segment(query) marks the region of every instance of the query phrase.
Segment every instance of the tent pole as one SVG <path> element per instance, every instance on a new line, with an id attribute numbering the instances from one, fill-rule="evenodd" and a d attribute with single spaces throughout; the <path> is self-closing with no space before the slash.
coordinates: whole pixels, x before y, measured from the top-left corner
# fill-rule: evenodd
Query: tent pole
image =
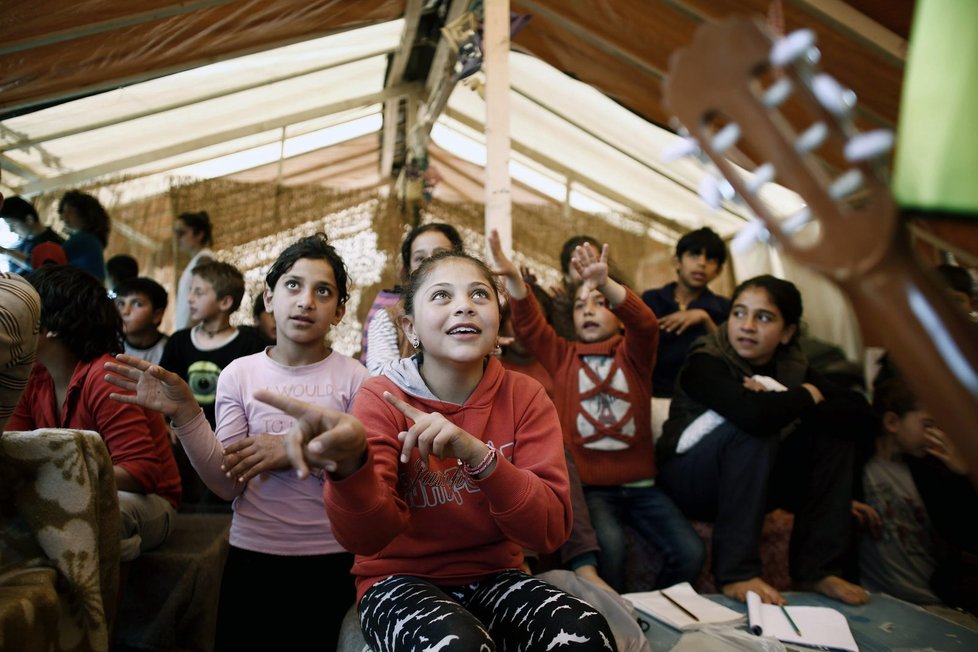
<path id="1" fill-rule="evenodd" d="M 510 78 L 509 61 L 510 39 L 510 0 L 495 0 L 484 4 L 484 19 L 483 58 L 486 74 L 486 118 L 485 127 L 487 150 L 485 201 L 485 233 L 487 237 L 493 229 L 498 230 L 504 251 L 512 251 L 511 196 L 509 168 L 510 152 L 510 120 L 509 109 Z"/>

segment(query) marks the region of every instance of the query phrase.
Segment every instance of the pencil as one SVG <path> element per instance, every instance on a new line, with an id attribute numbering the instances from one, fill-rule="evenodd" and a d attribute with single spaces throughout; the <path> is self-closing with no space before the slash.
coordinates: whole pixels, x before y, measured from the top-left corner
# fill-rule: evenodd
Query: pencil
<path id="1" fill-rule="evenodd" d="M 699 623 L 699 618 L 682 605 L 667 594 L 666 594 L 664 590 L 660 590 L 660 594 L 667 600 L 695 621 Z"/>
<path id="2" fill-rule="evenodd" d="M 783 605 L 779 605 L 781 610 L 788 621 L 797 635 L 801 636 L 800 630 Z"/>

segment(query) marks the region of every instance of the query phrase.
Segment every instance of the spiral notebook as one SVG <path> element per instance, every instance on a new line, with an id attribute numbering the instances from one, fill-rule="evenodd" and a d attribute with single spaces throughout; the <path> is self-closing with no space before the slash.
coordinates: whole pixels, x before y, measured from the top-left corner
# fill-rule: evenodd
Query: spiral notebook
<path id="1" fill-rule="evenodd" d="M 698 594 L 687 581 L 659 591 L 626 593 L 622 596 L 627 600 L 639 611 L 675 629 L 683 631 L 693 630 L 707 625 L 729 623 L 733 623 L 743 619 L 743 615 Z"/>
<path id="2" fill-rule="evenodd" d="M 853 652 L 859 651 L 846 618 L 840 611 L 827 607 L 801 606 L 786 606 L 783 611 L 780 606 L 762 603 L 761 599 L 755 592 L 749 591 L 747 595 L 748 617 L 749 627 L 754 634 L 773 637 L 783 642 L 806 647 Z M 793 627 L 788 616 L 797 628 Z"/>

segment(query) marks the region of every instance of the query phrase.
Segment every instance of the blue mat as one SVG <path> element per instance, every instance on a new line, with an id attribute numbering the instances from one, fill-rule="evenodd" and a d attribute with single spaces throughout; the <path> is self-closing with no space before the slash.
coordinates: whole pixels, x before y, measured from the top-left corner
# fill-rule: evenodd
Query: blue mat
<path id="1" fill-rule="evenodd" d="M 973 652 L 978 650 L 978 633 L 933 614 L 919 607 L 884 594 L 872 594 L 868 604 L 860 606 L 848 606 L 819 594 L 809 593 L 785 593 L 790 605 L 833 607 L 845 615 L 861 652 L 881 652 L 893 650 L 963 651 Z M 652 649 L 658 652 L 670 650 L 679 642 L 681 633 L 656 621 L 650 619 L 647 633 Z M 746 605 L 720 595 L 709 595 L 708 598 L 746 615 Z M 746 632 L 746 623 L 739 627 Z"/>

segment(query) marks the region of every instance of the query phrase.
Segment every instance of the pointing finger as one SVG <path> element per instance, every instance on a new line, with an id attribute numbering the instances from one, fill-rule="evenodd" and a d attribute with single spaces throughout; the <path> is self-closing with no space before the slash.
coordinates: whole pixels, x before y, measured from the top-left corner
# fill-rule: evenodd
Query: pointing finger
<path id="1" fill-rule="evenodd" d="M 426 413 L 406 403 L 389 392 L 385 391 L 384 396 L 385 400 L 401 412 L 405 416 L 415 422 L 426 415 Z"/>

